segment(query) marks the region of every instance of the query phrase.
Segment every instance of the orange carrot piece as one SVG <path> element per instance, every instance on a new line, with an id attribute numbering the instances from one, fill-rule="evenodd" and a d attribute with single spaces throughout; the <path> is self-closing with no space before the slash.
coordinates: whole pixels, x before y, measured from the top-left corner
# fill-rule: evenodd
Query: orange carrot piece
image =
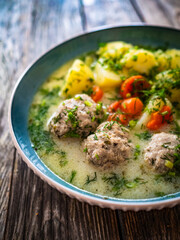
<path id="1" fill-rule="evenodd" d="M 165 105 L 166 106 L 163 106 L 161 110 L 153 113 L 151 114 L 151 118 L 149 122 L 148 122 L 146 126 L 147 126 L 148 129 L 153 130 L 158 130 L 163 124 L 168 123 L 172 121 L 173 121 L 173 119 L 172 112 L 170 107 Z"/>
<path id="2" fill-rule="evenodd" d="M 121 102 L 123 101 L 119 100 L 121 101 L 116 101 L 111 104 L 108 109 L 108 112 L 113 113 L 111 112 L 116 112 L 117 110 L 121 108 Z"/>
<path id="3" fill-rule="evenodd" d="M 139 92 L 144 89 L 146 89 L 150 87 L 150 84 L 146 81 L 144 77 L 140 75 L 136 75 L 138 76 L 133 76 L 125 80 L 122 84 L 120 89 L 120 93 L 123 98 L 126 98 L 135 97 L 139 95 L 140 95 Z"/>
<path id="4" fill-rule="evenodd" d="M 143 108 L 143 104 L 141 100 L 138 98 L 130 98 L 123 100 L 121 104 L 121 109 L 123 112 L 128 114 L 129 115 L 134 115 L 139 114 L 141 113 Z"/>
<path id="5" fill-rule="evenodd" d="M 116 121 L 124 125 L 127 125 L 128 123 L 128 116 L 124 114 L 119 114 L 115 113 L 111 115 L 109 115 L 108 120 L 109 121 Z"/>
<path id="6" fill-rule="evenodd" d="M 103 96 L 103 92 L 101 88 L 98 86 L 94 86 L 93 89 L 93 93 L 91 94 L 91 98 L 96 102 L 100 101 L 100 100 Z"/>

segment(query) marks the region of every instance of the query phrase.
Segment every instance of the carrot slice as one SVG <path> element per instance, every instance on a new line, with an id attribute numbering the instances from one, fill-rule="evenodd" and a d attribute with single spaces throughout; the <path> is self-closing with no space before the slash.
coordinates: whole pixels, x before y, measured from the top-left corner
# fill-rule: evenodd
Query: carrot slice
<path id="1" fill-rule="evenodd" d="M 123 100 L 121 104 L 121 109 L 123 112 L 128 114 L 129 115 L 134 115 L 139 114 L 141 113 L 143 108 L 143 104 L 141 100 L 138 98 L 130 98 Z"/>
<path id="2" fill-rule="evenodd" d="M 91 94 L 91 98 L 96 102 L 100 101 L 100 100 L 103 96 L 103 92 L 101 88 L 98 86 L 94 86 L 93 89 L 93 93 Z"/>
<path id="3" fill-rule="evenodd" d="M 167 123 L 173 121 L 173 117 L 172 112 L 170 107 L 165 105 L 165 107 L 164 105 L 160 112 L 163 117 L 163 123 Z"/>
<path id="4" fill-rule="evenodd" d="M 111 104 L 108 109 L 108 112 L 113 113 L 111 112 L 116 112 L 117 110 L 121 108 L 121 104 L 122 100 L 118 101 L 116 101 Z"/>
<path id="5" fill-rule="evenodd" d="M 128 123 L 128 116 L 124 114 L 119 114 L 115 113 L 111 115 L 109 115 L 108 120 L 109 121 L 116 121 L 124 125 L 127 125 Z"/>
<path id="6" fill-rule="evenodd" d="M 163 118 L 162 115 L 161 116 L 159 112 L 156 112 L 151 114 L 151 118 L 149 122 L 147 124 L 147 128 L 151 130 L 156 130 L 160 128 L 161 127 Z"/>
<path id="7" fill-rule="evenodd" d="M 163 124 L 168 123 L 172 121 L 173 121 L 173 119 L 172 112 L 170 107 L 165 105 L 160 111 L 155 112 L 151 114 L 151 118 L 149 122 L 146 124 L 148 125 L 146 125 L 148 129 L 153 130 L 158 130 Z"/>
<path id="8" fill-rule="evenodd" d="M 127 98 L 139 96 L 141 90 L 146 89 L 150 87 L 150 84 L 146 81 L 144 77 L 140 75 L 136 75 L 138 76 L 133 76 L 125 80 L 122 84 L 120 89 L 120 93 L 123 98 Z"/>

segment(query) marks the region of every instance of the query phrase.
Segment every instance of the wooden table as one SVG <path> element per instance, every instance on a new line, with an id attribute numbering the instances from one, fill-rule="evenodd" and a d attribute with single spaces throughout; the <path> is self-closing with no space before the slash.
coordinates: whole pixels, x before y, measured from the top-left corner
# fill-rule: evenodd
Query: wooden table
<path id="1" fill-rule="evenodd" d="M 27 66 L 44 52 L 53 46 L 76 34 L 89 30 L 95 27 L 111 24 L 121 24 L 145 22 L 151 24 L 180 27 L 180 0 L 111 0 L 107 1 L 103 0 L 25 0 L 14 1 L 10 0 L 0 0 L 0 116 L 0 144 L 1 148 L 0 153 L 0 239 L 10 240 L 29 239 L 47 240 L 56 239 L 110 239 L 114 240 L 119 239 L 172 239 L 176 240 L 180 239 L 180 206 L 159 211 L 152 211 L 148 212 L 142 211 L 136 213 L 131 211 L 126 212 L 120 211 L 113 211 L 109 209 L 102 209 L 98 207 L 93 207 L 85 203 L 80 202 L 60 193 L 45 183 L 30 170 L 22 160 L 15 149 L 8 131 L 7 116 L 8 105 L 12 89 L 20 75 Z"/>

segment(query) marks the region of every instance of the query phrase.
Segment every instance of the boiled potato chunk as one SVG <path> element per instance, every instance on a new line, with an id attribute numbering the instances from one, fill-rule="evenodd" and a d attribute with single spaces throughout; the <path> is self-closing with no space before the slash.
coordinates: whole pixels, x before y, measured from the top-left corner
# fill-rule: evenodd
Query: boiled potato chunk
<path id="1" fill-rule="evenodd" d="M 94 76 L 90 68 L 82 61 L 78 59 L 76 59 L 73 63 L 72 67 L 69 70 L 67 74 L 65 79 L 65 83 L 62 89 L 61 95 L 66 96 L 72 96 L 78 93 L 80 93 L 84 91 L 87 91 L 93 85 L 94 81 Z"/>
<path id="2" fill-rule="evenodd" d="M 156 76 L 157 83 L 160 89 L 161 88 L 165 88 L 170 92 L 169 97 L 169 98 L 172 102 L 176 102 L 180 104 L 180 69 L 172 69 L 174 70 L 169 70 L 162 72 L 157 75 Z"/>
<path id="3" fill-rule="evenodd" d="M 180 68 L 180 50 L 172 49 L 171 50 L 167 50 L 166 53 L 167 55 L 171 57 L 171 68 L 175 69 L 176 68 Z"/>
<path id="4" fill-rule="evenodd" d="M 159 50 L 155 52 L 154 55 L 158 63 L 158 69 L 159 71 L 163 71 L 169 69 L 170 69 L 171 65 L 171 56 L 167 54 L 161 50 Z"/>
<path id="5" fill-rule="evenodd" d="M 116 72 L 111 71 L 103 66 L 99 63 L 97 61 L 95 69 L 95 83 L 101 87 L 105 87 L 103 88 L 109 87 L 113 87 L 120 86 L 120 85 L 122 81 L 122 75 L 120 74 L 114 73 Z"/>
<path id="6" fill-rule="evenodd" d="M 119 56 L 120 56 L 126 52 L 131 48 L 134 47 L 130 44 L 129 44 L 119 41 L 114 41 L 116 42 L 111 42 L 104 45 L 106 46 L 101 47 L 98 51 L 97 53 L 102 56 L 106 57 L 110 57 L 115 58 Z"/>
<path id="7" fill-rule="evenodd" d="M 156 61 L 155 57 L 152 52 L 142 49 L 135 49 L 131 50 L 127 53 L 124 56 L 121 60 L 121 64 L 125 65 L 123 66 L 129 69 L 132 69 L 140 73 L 149 74 L 150 70 L 158 65 L 157 61 Z"/>

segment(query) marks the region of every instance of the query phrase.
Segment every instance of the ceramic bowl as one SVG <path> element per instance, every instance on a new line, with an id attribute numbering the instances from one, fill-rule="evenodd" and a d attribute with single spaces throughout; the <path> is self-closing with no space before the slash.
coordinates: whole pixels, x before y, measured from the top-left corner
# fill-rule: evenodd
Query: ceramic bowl
<path id="1" fill-rule="evenodd" d="M 92 205 L 97 205 L 101 207 L 107 207 L 112 209 L 133 210 L 135 211 L 142 210 L 161 209 L 165 207 L 172 207 L 179 203 L 180 203 L 180 192 L 161 197 L 149 199 L 122 199 L 110 198 L 106 199 L 102 196 L 91 193 L 80 189 L 70 184 L 59 177 L 48 168 L 41 160 L 31 146 L 30 138 L 29 137 L 27 127 L 28 111 L 34 95 L 40 86 L 53 71 L 69 60 L 88 51 L 94 50 L 98 47 L 98 43 L 113 41 L 125 41 L 133 44 L 165 47 L 174 48 L 180 48 L 180 31 L 175 29 L 152 26 L 137 25 L 135 26 L 125 26 L 106 28 L 85 33 L 60 44 L 46 53 L 30 66 L 26 70 L 20 78 L 16 86 L 11 99 L 9 114 L 9 122 L 11 135 L 15 145 L 19 153 L 30 168 L 43 180 L 53 187 L 62 192 L 81 201 L 85 201 Z"/>

